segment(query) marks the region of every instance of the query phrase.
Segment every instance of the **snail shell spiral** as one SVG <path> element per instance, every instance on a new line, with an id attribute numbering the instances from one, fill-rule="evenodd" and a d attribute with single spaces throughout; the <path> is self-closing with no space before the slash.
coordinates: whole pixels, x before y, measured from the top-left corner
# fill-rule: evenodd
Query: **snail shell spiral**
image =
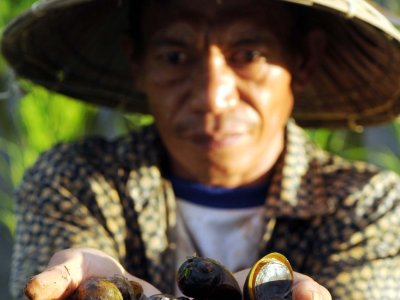
<path id="1" fill-rule="evenodd" d="M 291 295 L 293 280 L 293 270 L 287 258 L 281 254 L 274 252 L 276 253 L 271 253 L 265 256 L 256 262 L 250 271 L 245 284 L 244 291 L 244 300 L 287 300 L 291 299 Z"/>

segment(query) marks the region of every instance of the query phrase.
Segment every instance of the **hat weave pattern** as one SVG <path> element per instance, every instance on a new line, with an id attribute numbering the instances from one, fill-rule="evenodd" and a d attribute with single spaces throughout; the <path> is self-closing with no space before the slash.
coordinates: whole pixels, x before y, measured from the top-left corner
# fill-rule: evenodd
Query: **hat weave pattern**
<path id="1" fill-rule="evenodd" d="M 3 54 L 18 75 L 50 89 L 85 101 L 133 112 L 148 112 L 147 108 L 146 97 L 133 89 L 129 64 L 120 48 L 120 33 L 130 30 L 129 13 L 129 0 L 49 0 L 36 3 L 30 9 L 10 23 L 4 32 L 1 45 Z M 392 24 L 370 4 L 363 0 L 269 0 L 308 7 L 318 20 L 320 27 L 326 32 L 327 40 L 326 51 L 320 66 L 316 71 L 312 84 L 296 96 L 293 116 L 299 124 L 309 127 L 348 127 L 372 125 L 390 121 L 396 118 L 400 112 L 400 34 Z"/>

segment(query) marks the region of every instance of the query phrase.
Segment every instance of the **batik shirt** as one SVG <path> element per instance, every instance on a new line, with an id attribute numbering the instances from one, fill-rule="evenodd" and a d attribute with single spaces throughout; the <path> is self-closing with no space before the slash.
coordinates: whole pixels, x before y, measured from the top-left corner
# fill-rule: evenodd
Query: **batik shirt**
<path id="1" fill-rule="evenodd" d="M 91 247 L 99 249 L 118 259 L 129 272 L 148 281 L 164 292 L 171 292 L 175 285 L 176 205 L 173 189 L 167 177 L 167 164 L 165 151 L 154 128 L 151 126 L 109 142 L 100 138 L 90 138 L 71 144 L 61 144 L 41 156 L 35 165 L 27 172 L 16 194 L 17 224 L 14 254 L 12 265 L 12 290 L 17 299 L 22 299 L 22 290 L 29 277 L 43 270 L 54 252 L 58 250 L 72 247 Z M 329 289 L 334 299 L 352 300 L 373 299 L 400 299 L 400 179 L 395 174 L 361 162 L 350 162 L 321 150 L 310 142 L 303 131 L 291 122 L 287 127 L 286 147 L 274 168 L 265 203 L 265 222 L 261 241 L 257 250 L 260 257 L 269 252 L 277 251 L 287 256 L 296 271 L 307 274 Z"/>

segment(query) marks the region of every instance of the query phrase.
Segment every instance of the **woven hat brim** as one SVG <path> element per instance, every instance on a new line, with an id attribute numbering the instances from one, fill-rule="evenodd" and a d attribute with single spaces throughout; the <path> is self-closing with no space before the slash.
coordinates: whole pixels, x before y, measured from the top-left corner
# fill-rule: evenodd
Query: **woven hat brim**
<path id="1" fill-rule="evenodd" d="M 400 111 L 400 63 L 399 31 L 381 14 L 375 8 L 365 1 L 343 1 L 321 0 L 308 1 L 300 0 L 287 0 L 300 4 L 312 4 L 316 11 L 321 10 L 320 18 L 321 25 L 327 33 L 328 43 L 323 61 L 320 68 L 315 75 L 314 84 L 301 94 L 296 97 L 295 117 L 303 126 L 316 127 L 354 127 L 380 124 L 396 119 Z"/>
<path id="2" fill-rule="evenodd" d="M 129 65 L 120 47 L 120 33 L 130 30 L 127 5 L 121 1 L 107 0 L 53 0 L 39 2 L 8 25 L 4 32 L 2 42 L 2 52 L 18 76 L 29 79 L 38 84 L 50 89 L 84 101 L 111 107 L 126 111 L 131 111 L 147 113 L 148 111 L 145 97 L 133 89 Z"/>
<path id="3" fill-rule="evenodd" d="M 133 89 L 129 64 L 120 48 L 119 32 L 130 31 L 128 1 L 120 0 L 48 0 L 36 5 L 13 21 L 5 30 L 2 41 L 2 50 L 4 55 L 19 76 L 27 78 L 50 89 L 85 101 L 117 108 L 125 111 L 148 112 L 146 98 Z M 327 35 L 327 46 L 324 59 L 313 80 L 313 84 L 296 97 L 293 115 L 297 122 L 304 126 L 315 127 L 339 127 L 366 126 L 390 121 L 397 117 L 400 111 L 400 34 L 377 10 L 363 0 L 275 0 L 309 7 L 315 14 Z"/>

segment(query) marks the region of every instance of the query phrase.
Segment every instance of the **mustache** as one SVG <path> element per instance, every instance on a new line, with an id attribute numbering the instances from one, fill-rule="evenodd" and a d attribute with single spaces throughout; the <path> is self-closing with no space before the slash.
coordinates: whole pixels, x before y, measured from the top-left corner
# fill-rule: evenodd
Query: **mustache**
<path id="1" fill-rule="evenodd" d="M 174 132 L 179 136 L 201 135 L 226 134 L 235 134 L 249 132 L 253 131 L 257 126 L 257 121 L 250 118 L 246 118 L 244 115 L 237 114 L 233 115 L 204 116 L 192 117 L 181 121 L 175 124 L 174 128 Z"/>

